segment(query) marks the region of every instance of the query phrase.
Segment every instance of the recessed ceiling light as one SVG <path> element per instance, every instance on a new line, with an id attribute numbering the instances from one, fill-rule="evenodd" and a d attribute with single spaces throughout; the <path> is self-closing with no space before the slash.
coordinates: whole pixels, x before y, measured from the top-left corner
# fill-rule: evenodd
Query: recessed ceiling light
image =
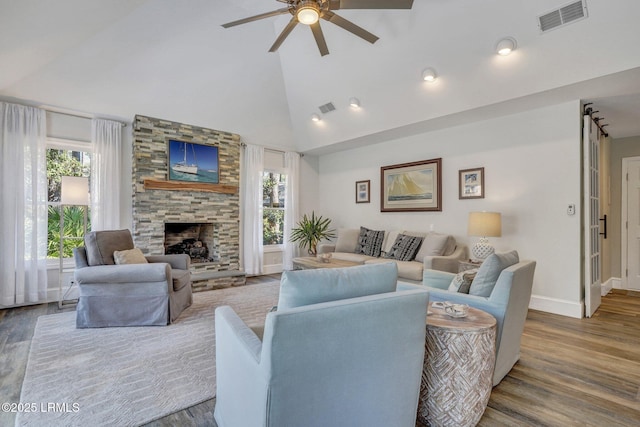
<path id="1" fill-rule="evenodd" d="M 358 98 L 352 97 L 349 100 L 349 105 L 354 108 L 359 108 L 360 106 L 360 102 Z"/>
<path id="2" fill-rule="evenodd" d="M 496 46 L 496 53 L 502 56 L 506 56 L 510 54 L 514 50 L 517 48 L 517 43 L 515 39 L 511 37 L 505 37 L 498 42 Z"/>
<path id="3" fill-rule="evenodd" d="M 319 114 L 315 113 L 314 112 L 311 116 L 311 120 L 314 122 L 317 122 L 321 121 L 321 118 Z"/>
<path id="4" fill-rule="evenodd" d="M 432 68 L 425 68 L 427 69 L 423 70 L 422 75 L 423 80 L 429 82 L 433 82 L 437 79 L 437 75 L 436 71 Z"/>

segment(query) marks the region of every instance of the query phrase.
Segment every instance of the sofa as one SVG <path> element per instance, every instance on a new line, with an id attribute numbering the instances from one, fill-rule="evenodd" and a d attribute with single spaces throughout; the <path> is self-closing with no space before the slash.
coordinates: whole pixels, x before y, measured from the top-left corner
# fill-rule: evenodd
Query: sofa
<path id="1" fill-rule="evenodd" d="M 262 336 L 255 334 L 229 306 L 218 307 L 215 312 L 216 349 L 216 402 L 214 416 L 219 427 L 249 426 L 310 427 L 340 426 L 415 427 L 424 355 L 426 317 L 429 295 L 424 286 L 397 283 L 397 267 L 392 263 L 343 268 L 288 271 L 283 272 L 277 309 L 265 313 L 266 319 Z"/>
<path id="2" fill-rule="evenodd" d="M 318 246 L 318 254 L 324 254 L 331 253 L 332 258 L 366 264 L 393 262 L 397 264 L 399 280 L 416 284 L 422 283 L 424 269 L 431 269 L 458 273 L 458 262 L 468 258 L 466 245 L 457 243 L 453 236 L 434 232 L 425 233 L 401 230 L 388 231 L 380 230 L 371 230 L 365 227 L 359 229 L 347 228 L 339 228 L 336 243 L 323 243 Z M 398 246 L 410 239 L 403 239 L 403 235 L 417 238 L 398 251 Z M 410 248 L 415 250 L 415 255 L 411 255 Z M 413 244 L 412 248 L 407 247 Z"/>
<path id="3" fill-rule="evenodd" d="M 465 304 L 489 313 L 497 319 L 496 347 L 496 359 L 492 385 L 497 385 L 508 373 L 519 359 L 520 353 L 520 344 L 532 291 L 533 278 L 536 262 L 528 260 L 520 261 L 516 251 L 505 253 L 497 253 L 489 256 L 475 272 L 469 271 L 456 274 L 428 269 L 424 271 L 423 283 L 429 291 L 431 300 Z M 465 285 L 465 278 L 469 281 L 467 289 L 461 290 Z"/>

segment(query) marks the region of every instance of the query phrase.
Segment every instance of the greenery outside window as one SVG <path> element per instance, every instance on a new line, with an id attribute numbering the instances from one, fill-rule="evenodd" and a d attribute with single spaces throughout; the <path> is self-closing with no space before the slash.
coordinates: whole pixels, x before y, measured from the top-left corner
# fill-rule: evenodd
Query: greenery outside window
<path id="1" fill-rule="evenodd" d="M 60 220 L 61 208 L 60 201 L 62 176 L 90 177 L 91 155 L 85 148 L 75 147 L 80 143 L 71 143 L 66 145 L 59 142 L 49 144 L 46 155 L 46 161 L 48 185 L 48 225 L 47 258 L 58 259 L 60 254 Z M 84 220 L 84 210 L 88 207 L 76 206 L 64 206 L 64 221 L 63 258 L 71 258 L 73 248 L 83 246 Z M 87 229 L 90 229 L 90 211 L 88 217 Z"/>
<path id="2" fill-rule="evenodd" d="M 275 172 L 265 171 L 263 174 L 263 246 L 283 245 L 284 223 L 285 201 L 286 182 L 287 175 Z"/>

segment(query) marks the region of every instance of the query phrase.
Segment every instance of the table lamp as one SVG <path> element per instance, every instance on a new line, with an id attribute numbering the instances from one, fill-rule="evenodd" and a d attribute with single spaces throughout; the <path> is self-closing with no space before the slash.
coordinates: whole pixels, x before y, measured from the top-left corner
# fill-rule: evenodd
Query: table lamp
<path id="1" fill-rule="evenodd" d="M 501 213 L 495 212 L 482 212 L 470 212 L 468 223 L 468 235 L 480 237 L 479 241 L 472 247 L 472 254 L 473 260 L 481 261 L 495 252 L 494 248 L 488 241 L 488 237 L 501 237 Z"/>

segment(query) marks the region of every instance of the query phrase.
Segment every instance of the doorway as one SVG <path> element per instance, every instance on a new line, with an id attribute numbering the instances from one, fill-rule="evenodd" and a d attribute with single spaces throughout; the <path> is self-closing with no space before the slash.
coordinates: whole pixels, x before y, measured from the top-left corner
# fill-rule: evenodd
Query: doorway
<path id="1" fill-rule="evenodd" d="M 621 230 L 622 238 L 622 289 L 640 290 L 640 157 L 622 158 L 622 204 L 621 208 L 622 214 Z"/>

